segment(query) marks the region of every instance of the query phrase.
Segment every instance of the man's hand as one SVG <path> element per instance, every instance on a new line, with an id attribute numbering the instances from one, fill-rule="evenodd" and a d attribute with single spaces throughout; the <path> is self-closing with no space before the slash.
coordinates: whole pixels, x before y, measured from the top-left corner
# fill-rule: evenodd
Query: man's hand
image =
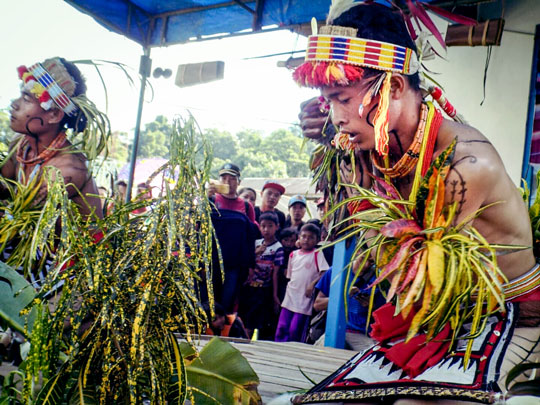
<path id="1" fill-rule="evenodd" d="M 262 244 L 255 248 L 255 255 L 258 256 L 262 255 L 264 252 L 266 248 L 266 246 L 264 242 Z"/>
<path id="2" fill-rule="evenodd" d="M 322 112 L 320 103 L 318 98 L 316 97 L 302 103 L 300 107 L 301 111 L 299 115 L 300 125 L 303 135 L 308 138 L 315 140 L 320 140 L 323 136 L 322 131 L 328 119 L 328 112 Z"/>
<path id="3" fill-rule="evenodd" d="M 313 294 L 314 288 L 319 279 L 317 279 L 310 283 L 306 289 L 305 296 L 309 298 L 311 298 Z"/>
<path id="4" fill-rule="evenodd" d="M 349 294 L 349 296 L 357 300 L 363 307 L 367 307 L 369 305 L 370 299 L 370 294 L 361 292 L 359 288 L 355 286 L 354 286 L 350 289 Z"/>
<path id="5" fill-rule="evenodd" d="M 208 198 L 210 198 L 214 197 L 217 191 L 216 185 L 215 182 L 211 181 L 208 184 L 207 190 L 207 194 Z"/>

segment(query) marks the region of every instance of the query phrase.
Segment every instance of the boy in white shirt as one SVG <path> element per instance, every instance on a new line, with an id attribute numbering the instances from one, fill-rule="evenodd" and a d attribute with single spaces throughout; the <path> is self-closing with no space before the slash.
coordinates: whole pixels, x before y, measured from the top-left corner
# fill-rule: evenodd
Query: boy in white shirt
<path id="1" fill-rule="evenodd" d="M 306 224 L 301 229 L 298 241 L 300 249 L 292 252 L 290 257 L 286 275 L 289 280 L 278 323 L 275 341 L 301 341 L 308 325 L 312 310 L 313 301 L 312 297 L 314 286 L 329 267 L 323 255 L 315 249 L 320 237 L 320 230 L 315 224 Z"/>

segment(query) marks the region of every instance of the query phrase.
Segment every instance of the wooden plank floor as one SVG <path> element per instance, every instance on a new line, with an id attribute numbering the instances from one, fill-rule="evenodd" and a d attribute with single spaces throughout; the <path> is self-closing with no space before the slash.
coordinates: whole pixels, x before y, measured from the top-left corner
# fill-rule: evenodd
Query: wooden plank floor
<path id="1" fill-rule="evenodd" d="M 259 377 L 260 383 L 258 390 L 264 404 L 268 403 L 271 399 L 285 392 L 309 388 L 313 385 L 302 373 L 300 369 L 315 382 L 319 382 L 342 365 L 357 353 L 353 351 L 322 347 L 294 342 L 280 343 L 282 342 L 260 341 L 251 342 L 246 340 L 237 340 L 229 342 L 243 354 Z M 202 347 L 208 341 L 207 337 L 201 336 L 200 343 Z"/>

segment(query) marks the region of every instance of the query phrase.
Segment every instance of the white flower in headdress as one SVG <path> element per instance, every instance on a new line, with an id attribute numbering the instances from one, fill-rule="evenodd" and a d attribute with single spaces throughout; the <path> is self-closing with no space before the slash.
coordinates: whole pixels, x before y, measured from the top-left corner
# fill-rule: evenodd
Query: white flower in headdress
<path id="1" fill-rule="evenodd" d="M 45 102 L 41 102 L 40 104 L 41 108 L 42 108 L 46 111 L 50 110 L 52 108 L 53 104 L 53 100 L 51 99 L 49 99 L 49 100 Z"/>
<path id="2" fill-rule="evenodd" d="M 429 43 L 428 38 L 432 35 L 425 31 L 420 31 L 417 38 L 415 42 L 417 48 L 418 58 L 419 63 L 425 60 L 434 60 L 436 55 L 431 44 Z"/>

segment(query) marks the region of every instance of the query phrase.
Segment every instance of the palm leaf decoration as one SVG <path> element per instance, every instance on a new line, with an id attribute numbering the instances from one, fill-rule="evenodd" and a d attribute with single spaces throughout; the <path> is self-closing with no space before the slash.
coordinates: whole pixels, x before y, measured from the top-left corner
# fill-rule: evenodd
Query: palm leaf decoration
<path id="1" fill-rule="evenodd" d="M 540 368 L 540 362 L 526 362 L 517 365 L 510 370 L 506 379 L 506 387 L 508 391 L 507 396 L 509 397 L 514 396 L 527 395 L 540 397 L 540 377 L 536 374 Z M 514 382 L 513 381 L 523 374 L 532 371 L 533 375 L 526 381 Z"/>
<path id="2" fill-rule="evenodd" d="M 414 316 L 407 335 L 407 342 L 419 332 L 426 332 L 428 340 L 437 335 L 449 321 L 452 328 L 452 343 L 457 337 L 469 339 L 465 362 L 466 366 L 472 347 L 472 339 L 480 334 L 488 317 L 496 311 L 505 311 L 502 284 L 507 280 L 497 265 L 496 253 L 498 249 L 519 249 L 524 247 L 490 244 L 470 225 L 470 221 L 490 206 L 483 208 L 456 225 L 456 204 L 444 205 L 445 180 L 451 164 L 456 142 L 454 141 L 434 162 L 421 182 L 417 192 L 408 200 L 403 199 L 395 188 L 382 179 L 374 178 L 372 191 L 354 185 L 358 194 L 341 202 L 334 210 L 351 203 L 368 205 L 372 208 L 352 214 L 350 218 L 353 222 L 343 229 L 340 241 L 355 235 L 357 240 L 350 267 L 356 269 L 365 267 L 370 257 L 374 257 L 378 273 L 372 287 L 385 288 L 387 300 L 395 303 L 397 312 L 405 318 L 413 311 Z M 465 336 L 456 336 L 465 322 L 472 322 L 470 332 Z"/>
<path id="3" fill-rule="evenodd" d="M 38 194 L 44 178 L 36 176 L 26 185 L 22 182 L 16 182 L 0 177 L 1 186 L 9 192 L 10 196 L 5 205 L 0 205 L 0 253 L 9 252 L 9 257 L 6 263 L 12 267 L 28 269 L 32 260 L 31 251 L 32 235 L 34 234 L 36 225 L 41 214 L 41 209 L 35 205 L 38 198 Z"/>
<path id="4" fill-rule="evenodd" d="M 186 361 L 177 343 L 177 333 L 191 342 L 193 332 L 200 332 L 206 323 L 206 316 L 199 302 L 199 289 L 204 282 L 211 298 L 211 265 L 213 233 L 210 216 L 212 207 L 206 196 L 205 186 L 209 177 L 211 161 L 210 149 L 202 137 L 193 118 L 175 120 L 171 137 L 171 159 L 163 170 L 163 194 L 152 201 L 151 209 L 144 214 L 133 217 L 128 214 L 142 202 L 127 203 L 102 220 L 95 222 L 84 220 L 68 197 L 65 186 L 56 172 L 45 177 L 49 187 L 47 200 L 33 218 L 28 247 L 31 252 L 47 252 L 54 260 L 43 286 L 26 300 L 32 301 L 23 312 L 23 316 L 32 310 L 35 319 L 26 333 L 31 345 L 28 355 L 20 367 L 24 375 L 23 389 L 16 399 L 29 404 L 133 404 L 148 401 L 152 404 L 171 403 L 183 404 L 188 393 Z M 52 294 L 57 296 L 56 308 L 51 312 L 47 303 Z M 30 254 L 23 265 L 39 267 Z M 56 222 L 62 223 L 61 233 L 56 236 L 54 230 Z M 96 236 L 100 231 L 104 236 L 99 241 Z M 248 398 L 257 398 L 251 391 Z"/>

